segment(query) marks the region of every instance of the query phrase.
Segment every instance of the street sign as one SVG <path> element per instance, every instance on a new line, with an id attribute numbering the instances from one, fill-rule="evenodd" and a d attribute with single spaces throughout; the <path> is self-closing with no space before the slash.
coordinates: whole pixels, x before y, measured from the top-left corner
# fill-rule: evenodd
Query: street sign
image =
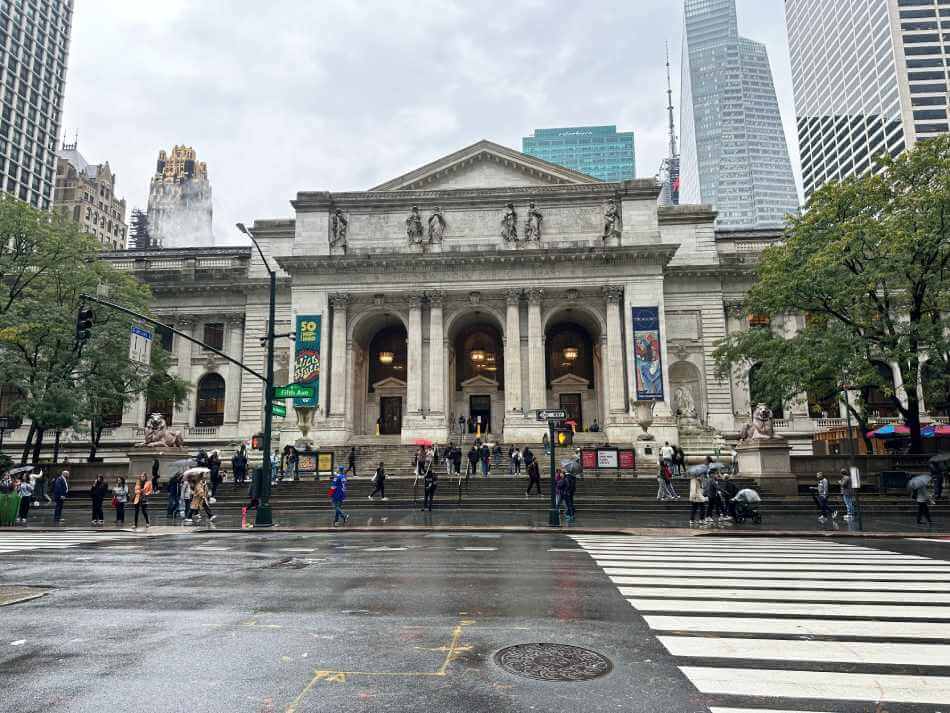
<path id="1" fill-rule="evenodd" d="M 568 416 L 564 410 L 537 410 L 537 421 L 554 420 L 564 420 Z"/>
<path id="2" fill-rule="evenodd" d="M 138 325 L 131 326 L 129 360 L 145 365 L 149 365 L 150 361 L 150 354 L 153 337 L 152 332 Z"/>
<path id="3" fill-rule="evenodd" d="M 313 399 L 315 390 L 313 385 L 294 384 L 290 384 L 286 386 L 275 386 L 273 397 L 276 399 L 284 399 L 288 398 L 301 399 Z"/>
<path id="4" fill-rule="evenodd" d="M 277 403 L 272 403 L 271 410 L 273 415 L 280 417 L 285 417 L 287 413 L 287 410 L 285 405 Z"/>

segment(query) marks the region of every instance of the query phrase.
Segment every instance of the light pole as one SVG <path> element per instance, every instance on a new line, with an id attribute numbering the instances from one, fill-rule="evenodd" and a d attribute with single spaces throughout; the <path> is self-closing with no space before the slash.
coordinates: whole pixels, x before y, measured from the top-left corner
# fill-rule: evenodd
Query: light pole
<path id="1" fill-rule="evenodd" d="M 272 270 L 252 232 L 242 223 L 237 223 L 237 228 L 251 240 L 258 252 L 263 264 L 269 275 L 269 315 L 266 339 L 267 347 L 264 410 L 263 447 L 264 454 L 260 479 L 255 485 L 259 501 L 255 519 L 255 527 L 268 527 L 273 525 L 270 502 L 271 488 L 271 449 L 273 417 L 272 411 L 274 384 L 274 357 L 276 298 L 276 273 Z"/>

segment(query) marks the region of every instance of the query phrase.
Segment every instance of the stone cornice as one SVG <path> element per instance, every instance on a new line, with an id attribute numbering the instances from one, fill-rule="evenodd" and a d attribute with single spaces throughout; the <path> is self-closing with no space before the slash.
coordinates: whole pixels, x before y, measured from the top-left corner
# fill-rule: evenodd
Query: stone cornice
<path id="1" fill-rule="evenodd" d="M 250 258 L 252 248 L 241 246 L 228 246 L 224 247 L 177 248 L 146 250 L 103 251 L 98 254 L 101 259 L 108 261 L 120 261 L 154 259 L 178 259 L 208 257 L 243 257 Z"/>
<path id="2" fill-rule="evenodd" d="M 687 204 L 675 206 L 659 206 L 657 212 L 658 221 L 660 225 L 664 225 L 711 222 L 715 221 L 717 213 L 709 204 Z"/>
<path id="3" fill-rule="evenodd" d="M 490 251 L 430 254 L 390 253 L 389 254 L 286 256 L 275 258 L 281 268 L 291 274 L 361 273 L 432 272 L 445 272 L 458 273 L 469 267 L 504 269 L 511 267 L 535 266 L 542 269 L 546 265 L 562 263 L 582 263 L 592 265 L 631 264 L 639 263 L 665 267 L 672 258 L 679 245 L 663 244 L 623 247 L 593 247 L 586 249 L 560 249 L 529 251 L 498 250 Z"/>

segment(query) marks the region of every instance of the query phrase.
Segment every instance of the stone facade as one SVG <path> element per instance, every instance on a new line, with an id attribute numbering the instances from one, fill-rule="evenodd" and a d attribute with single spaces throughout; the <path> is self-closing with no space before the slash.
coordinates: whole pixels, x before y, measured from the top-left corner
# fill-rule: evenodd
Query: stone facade
<path id="1" fill-rule="evenodd" d="M 170 154 L 160 150 L 156 166 L 156 171 L 151 180 L 147 212 L 149 232 L 152 242 L 163 248 L 208 248 L 214 245 L 212 226 L 213 212 L 211 188 L 206 163 L 198 161 L 196 152 L 192 147 L 176 145 Z"/>
<path id="2" fill-rule="evenodd" d="M 78 151 L 76 144 L 64 144 L 57 156 L 56 181 L 53 208 L 63 216 L 79 224 L 83 230 L 95 236 L 106 250 L 125 250 L 127 237 L 126 212 L 126 200 L 115 195 L 116 177 L 107 162 L 100 164 L 89 164 Z"/>

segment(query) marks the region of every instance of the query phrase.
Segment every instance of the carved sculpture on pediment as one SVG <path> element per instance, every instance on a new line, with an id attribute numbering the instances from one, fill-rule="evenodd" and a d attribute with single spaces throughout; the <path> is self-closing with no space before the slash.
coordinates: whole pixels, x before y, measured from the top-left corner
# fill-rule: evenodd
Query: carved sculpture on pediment
<path id="1" fill-rule="evenodd" d="M 501 222 L 501 236 L 507 242 L 514 242 L 518 240 L 517 225 L 517 214 L 514 208 L 513 203 L 509 202 L 506 206 Z"/>
<path id="2" fill-rule="evenodd" d="M 347 245 L 347 235 L 348 221 L 342 210 L 338 208 L 334 213 L 331 221 L 330 248 L 339 247 L 345 249 Z"/>
<path id="3" fill-rule="evenodd" d="M 446 228 L 446 222 L 443 215 L 441 206 L 437 206 L 433 211 L 428 220 L 428 239 L 431 244 L 441 244 Z"/>
<path id="4" fill-rule="evenodd" d="M 541 237 L 541 226 L 543 219 L 543 215 L 536 207 L 534 201 L 530 202 L 526 218 L 524 232 L 524 241 L 540 241 Z"/>
<path id="5" fill-rule="evenodd" d="M 423 239 L 423 226 L 418 206 L 412 206 L 410 216 L 406 218 L 406 232 L 409 244 L 412 245 L 421 244 Z"/>
<path id="6" fill-rule="evenodd" d="M 610 198 L 607 202 L 604 208 L 604 226 L 603 239 L 606 240 L 612 238 L 620 238 L 622 231 L 622 218 L 619 204 L 616 198 Z"/>

